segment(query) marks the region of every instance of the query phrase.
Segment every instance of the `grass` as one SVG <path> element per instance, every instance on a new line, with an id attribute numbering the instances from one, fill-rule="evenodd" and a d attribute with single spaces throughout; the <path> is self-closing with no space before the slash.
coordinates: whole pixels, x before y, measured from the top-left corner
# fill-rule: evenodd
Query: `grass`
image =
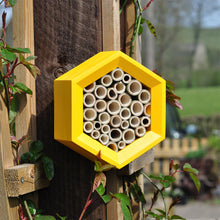
<path id="1" fill-rule="evenodd" d="M 220 32 L 220 28 L 203 28 L 201 31 L 199 42 L 204 44 L 210 49 L 220 49 L 219 38 Z M 192 43 L 193 37 L 193 32 L 192 28 L 183 28 L 185 27 L 181 28 L 178 34 L 178 41 L 182 43 L 183 44 L 187 44 Z"/>
<path id="2" fill-rule="evenodd" d="M 220 99 L 219 101 L 220 93 L 220 87 L 202 87 L 200 88 L 194 88 L 188 89 L 190 88 L 178 89 L 176 90 L 176 94 L 181 97 L 181 103 L 183 107 L 183 111 L 179 111 L 181 117 L 189 116 L 194 115 L 202 115 L 209 116 L 215 114 L 220 113 Z"/>

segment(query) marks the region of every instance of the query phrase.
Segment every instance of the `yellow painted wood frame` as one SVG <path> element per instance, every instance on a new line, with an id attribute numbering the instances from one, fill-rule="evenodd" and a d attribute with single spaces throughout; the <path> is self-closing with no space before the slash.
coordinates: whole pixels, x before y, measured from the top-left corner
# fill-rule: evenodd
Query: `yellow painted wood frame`
<path id="1" fill-rule="evenodd" d="M 101 151 L 101 159 L 107 163 L 114 165 L 116 168 L 120 169 L 149 150 L 165 138 L 166 93 L 166 84 L 165 80 L 122 52 L 118 51 L 110 51 L 108 52 L 101 52 L 81 64 L 55 80 L 54 85 L 54 124 L 54 133 L 55 139 L 77 152 L 90 159 L 95 160 L 98 153 Z M 89 136 L 83 132 L 83 88 L 107 74 L 118 67 L 133 77 L 149 88 L 151 93 L 151 124 L 150 129 L 143 137 L 136 140 L 124 149 L 118 152 L 115 152 Z"/>

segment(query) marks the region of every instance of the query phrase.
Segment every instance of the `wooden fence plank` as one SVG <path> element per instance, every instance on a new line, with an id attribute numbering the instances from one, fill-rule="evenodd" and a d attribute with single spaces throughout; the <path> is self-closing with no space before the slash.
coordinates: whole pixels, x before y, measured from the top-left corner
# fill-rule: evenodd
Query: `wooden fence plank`
<path id="1" fill-rule="evenodd" d="M 38 164 L 23 164 L 16 166 L 10 167 L 6 169 L 5 170 L 5 179 L 6 183 L 7 193 L 9 197 L 17 197 L 28 193 L 33 192 L 48 186 L 49 182 L 45 175 L 42 164 L 36 163 Z"/>
<path id="2" fill-rule="evenodd" d="M 1 197 L 0 206 L 1 213 L 0 216 L 0 220 L 8 220 L 15 219 L 15 220 L 19 219 L 18 215 L 18 211 L 16 205 L 13 204 L 17 204 L 17 200 L 13 199 L 8 199 L 6 191 L 6 185 L 4 177 L 4 170 L 9 167 L 13 166 L 13 158 L 11 145 L 10 140 L 10 134 L 9 130 L 8 117 L 7 110 L 1 95 L 0 96 L 0 181 L 0 199 Z"/>
<path id="3" fill-rule="evenodd" d="M 38 0 L 34 0 L 34 13 L 35 45 L 36 63 L 41 70 L 42 74 L 38 77 L 36 82 L 37 98 L 37 137 L 44 143 L 45 151 L 53 160 L 55 165 L 55 175 L 49 187 L 39 192 L 39 207 L 45 210 L 49 214 L 55 215 L 56 212 L 63 216 L 67 216 L 68 219 L 78 219 L 87 199 L 95 173 L 94 170 L 94 163 L 54 140 L 53 128 L 54 128 L 53 82 L 55 78 L 59 76 L 88 59 L 100 51 L 100 45 L 98 33 L 101 29 L 98 23 L 100 15 L 99 4 L 99 0 L 50 0 L 46 1 Z M 106 208 L 104 202 L 97 200 L 88 208 L 83 219 L 88 220 L 101 219 L 106 220 Z"/>
<path id="4" fill-rule="evenodd" d="M 15 71 L 16 75 L 16 80 L 24 84 L 33 91 L 33 95 L 27 95 L 23 94 L 19 96 L 20 109 L 17 117 L 16 118 L 16 134 L 17 138 L 21 138 L 24 135 L 28 134 L 32 140 L 36 140 L 36 102 L 35 83 L 35 79 L 24 66 L 20 65 Z M 13 46 L 16 47 L 29 48 L 33 56 L 34 54 L 34 37 L 33 14 L 33 0 L 18 0 L 13 8 Z M 28 143 L 22 147 L 20 151 L 20 155 L 28 150 Z"/>
<path id="5" fill-rule="evenodd" d="M 118 0 L 103 0 L 102 3 L 102 17 L 103 39 L 103 51 L 107 51 L 120 50 L 120 17 L 119 13 L 120 5 L 120 1 Z M 110 192 L 114 193 L 123 192 L 123 186 L 122 177 L 118 176 L 116 170 L 112 170 L 107 173 L 107 191 Z M 107 204 L 107 220 L 113 220 L 117 219 L 118 220 L 123 219 L 123 215 L 121 211 L 120 203 L 116 200 L 113 200 Z"/>

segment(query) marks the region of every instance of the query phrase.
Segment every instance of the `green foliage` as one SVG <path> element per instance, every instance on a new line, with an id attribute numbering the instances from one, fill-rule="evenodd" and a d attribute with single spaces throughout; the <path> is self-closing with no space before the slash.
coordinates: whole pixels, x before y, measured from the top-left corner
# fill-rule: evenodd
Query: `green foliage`
<path id="1" fill-rule="evenodd" d="M 206 154 L 206 150 L 205 150 L 201 148 L 199 148 L 199 149 L 195 151 L 191 151 L 187 153 L 187 154 L 183 157 L 187 159 L 191 159 L 195 158 L 199 159 L 203 158 Z"/>
<path id="2" fill-rule="evenodd" d="M 41 141 L 37 140 L 37 141 L 32 142 L 30 146 L 29 152 L 22 154 L 21 159 L 21 163 L 35 163 L 39 161 L 41 161 L 43 164 L 44 171 L 48 180 L 50 181 L 53 179 L 54 175 L 54 165 L 52 159 L 49 157 L 44 155 L 43 150 L 43 144 Z"/>
<path id="3" fill-rule="evenodd" d="M 201 88 L 196 88 L 178 89 L 176 90 L 176 94 L 181 97 L 181 102 L 184 107 L 184 110 L 179 112 L 181 117 L 183 117 L 195 115 L 202 115 L 209 116 L 220 113 L 219 112 L 220 106 L 220 102 L 216 101 L 217 99 L 218 101 L 218 94 L 220 94 L 220 87 L 205 87 Z"/>
<path id="4" fill-rule="evenodd" d="M 12 8 L 15 4 L 16 2 L 16 0 L 8 0 Z"/>
<path id="5" fill-rule="evenodd" d="M 124 220 L 130 220 L 134 219 L 132 217 L 132 213 L 130 200 L 128 196 L 122 193 L 115 193 L 117 194 L 112 194 L 113 197 L 117 198 L 120 202 L 124 218 L 126 219 Z"/>

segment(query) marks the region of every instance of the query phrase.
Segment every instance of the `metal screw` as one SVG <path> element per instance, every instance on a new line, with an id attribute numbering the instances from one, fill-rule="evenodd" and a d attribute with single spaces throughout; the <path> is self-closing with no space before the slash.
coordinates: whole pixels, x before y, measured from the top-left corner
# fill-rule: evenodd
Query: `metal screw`
<path id="1" fill-rule="evenodd" d="M 24 177 L 20 177 L 22 178 L 20 180 L 23 185 L 24 182 Z"/>

